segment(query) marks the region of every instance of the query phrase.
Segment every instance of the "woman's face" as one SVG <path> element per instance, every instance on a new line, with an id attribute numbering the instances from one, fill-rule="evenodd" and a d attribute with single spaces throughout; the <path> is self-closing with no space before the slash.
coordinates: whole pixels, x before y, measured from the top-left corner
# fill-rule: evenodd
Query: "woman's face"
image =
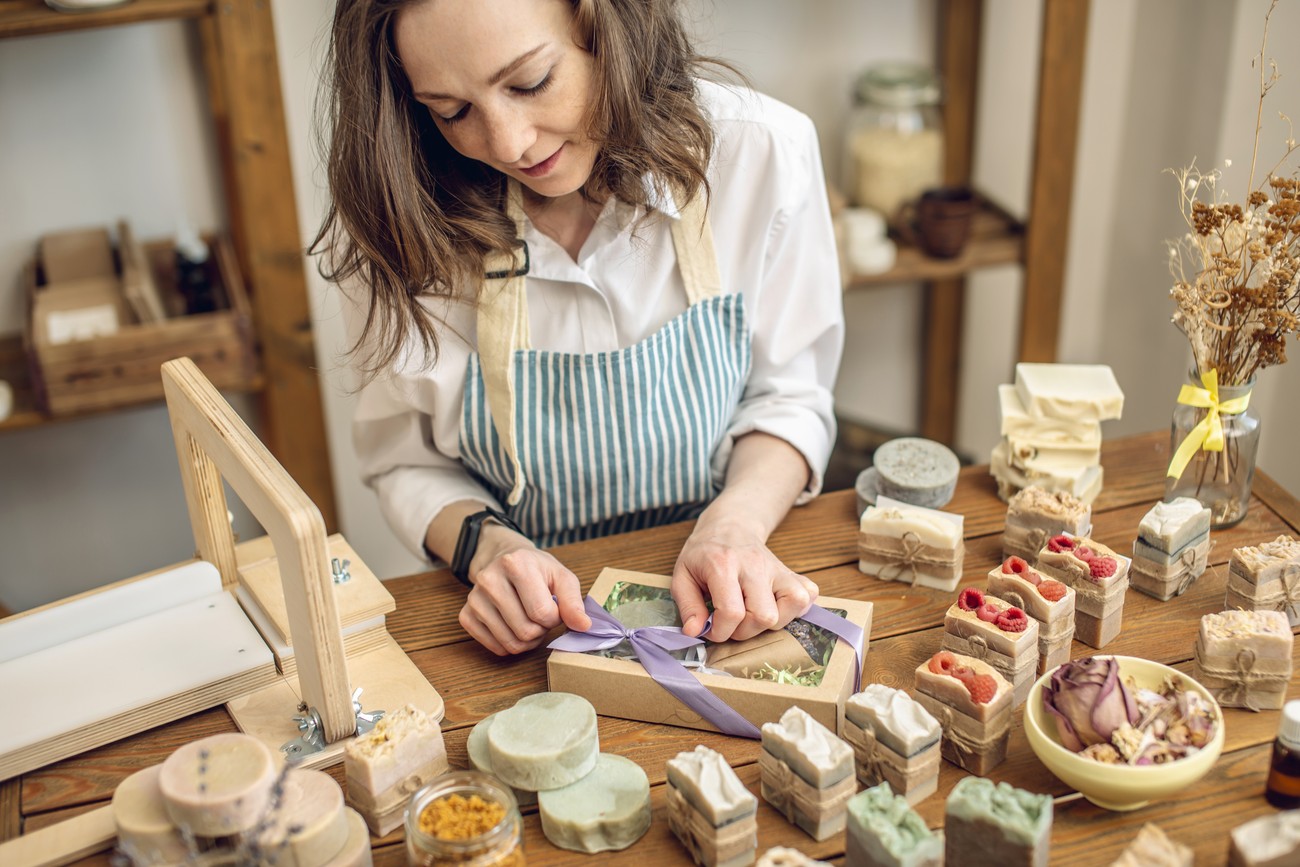
<path id="1" fill-rule="evenodd" d="M 395 46 L 418 102 L 427 107 L 448 143 L 461 154 L 484 163 L 515 179 L 540 196 L 557 197 L 574 193 L 588 181 L 597 155 L 597 145 L 588 137 L 585 122 L 593 88 L 593 57 L 573 41 L 571 4 L 565 0 L 423 0 L 400 10 L 395 25 Z"/>

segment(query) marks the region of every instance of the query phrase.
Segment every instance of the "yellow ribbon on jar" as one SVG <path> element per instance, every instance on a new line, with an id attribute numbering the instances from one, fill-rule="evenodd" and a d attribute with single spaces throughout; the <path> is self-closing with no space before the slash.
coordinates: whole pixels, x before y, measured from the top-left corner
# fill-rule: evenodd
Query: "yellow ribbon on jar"
<path id="1" fill-rule="evenodd" d="M 1178 404 L 1207 409 L 1206 415 L 1186 436 L 1171 459 L 1167 474 L 1171 478 L 1179 479 L 1192 458 L 1199 450 L 1212 451 L 1223 451 L 1225 440 L 1221 416 L 1240 414 L 1248 408 L 1251 392 L 1227 401 L 1220 401 L 1217 370 L 1212 369 L 1201 376 L 1204 389 L 1188 384 L 1183 385 L 1177 399 Z"/>

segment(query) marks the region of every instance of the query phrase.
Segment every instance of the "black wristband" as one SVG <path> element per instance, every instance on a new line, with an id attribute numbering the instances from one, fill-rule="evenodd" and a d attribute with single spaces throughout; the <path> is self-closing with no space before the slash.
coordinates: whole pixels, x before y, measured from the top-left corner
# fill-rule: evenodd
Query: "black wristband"
<path id="1" fill-rule="evenodd" d="M 465 518 L 460 531 L 451 565 L 452 574 L 463 584 L 468 587 L 473 586 L 469 578 L 469 568 L 477 550 L 482 524 L 488 520 L 492 520 L 516 532 L 523 533 L 518 525 L 504 513 L 492 508 L 486 508 Z"/>

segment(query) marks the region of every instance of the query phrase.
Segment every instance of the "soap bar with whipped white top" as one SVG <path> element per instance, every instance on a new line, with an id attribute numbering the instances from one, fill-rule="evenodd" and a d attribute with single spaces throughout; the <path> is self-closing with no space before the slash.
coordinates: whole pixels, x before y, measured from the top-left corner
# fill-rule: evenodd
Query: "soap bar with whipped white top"
<path id="1" fill-rule="evenodd" d="M 1172 501 L 1156 503 L 1142 519 L 1139 525 L 1139 539 L 1149 546 L 1171 557 L 1176 557 L 1188 546 L 1199 542 L 1210 530 L 1210 509 L 1193 498 L 1181 497 Z"/>
<path id="2" fill-rule="evenodd" d="M 1050 418 L 1078 424 L 1094 423 L 1122 417 L 1124 396 L 1109 365 L 1050 364 L 1021 362 L 1016 365 L 1015 387 L 1022 406 L 1029 415 L 1038 418 Z"/>
<path id="3" fill-rule="evenodd" d="M 873 456 L 873 466 L 877 471 L 876 487 L 879 495 L 923 507 L 938 508 L 950 501 L 954 492 L 960 467 L 960 461 L 949 448 L 939 443 L 917 437 L 906 437 L 888 441 L 877 448 Z"/>
<path id="4" fill-rule="evenodd" d="M 540 792 L 564 787 L 583 779 L 595 767 L 599 748 L 594 707 L 587 700 L 573 694 L 548 692 L 523 697 L 512 707 L 498 713 L 488 733 L 488 749 L 493 772 L 501 781 L 514 788 Z"/>
<path id="5" fill-rule="evenodd" d="M 261 836 L 262 850 L 274 853 L 275 867 L 321 867 L 342 852 L 349 837 L 349 823 L 342 790 L 332 777 L 322 771 L 290 768 L 283 778 L 278 806 L 269 817 L 270 822 Z"/>
<path id="6" fill-rule="evenodd" d="M 815 788 L 825 789 L 854 774 L 854 755 L 852 749 L 832 732 L 799 707 L 793 706 L 784 713 L 778 723 L 764 723 L 761 730 L 763 749 L 784 762 L 801 778 Z"/>
<path id="7" fill-rule="evenodd" d="M 560 848 L 589 853 L 624 849 L 642 837 L 651 825 L 650 789 L 647 775 L 635 762 L 618 755 L 599 753 L 591 772 L 572 784 L 559 788 L 540 791 L 538 795 L 539 816 L 544 834 L 549 841 Z M 492 729 L 500 725 L 500 719 Z"/>
<path id="8" fill-rule="evenodd" d="M 1036 867 L 1048 867 L 1050 860 L 1050 836 L 1053 818 L 1053 804 L 1051 795 L 1039 795 L 980 777 L 963 777 L 948 795 L 945 811 L 946 864 L 955 867 L 1004 867 L 1008 865 L 1032 865 Z"/>
<path id="9" fill-rule="evenodd" d="M 1294 867 L 1300 863 L 1300 810 L 1286 810 L 1257 818 L 1237 826 L 1230 832 L 1231 842 L 1228 867 Z"/>
<path id="10" fill-rule="evenodd" d="M 942 867 L 944 858 L 943 832 L 932 832 L 903 796 L 893 794 L 887 782 L 857 793 L 848 803 L 845 867 Z"/>
<path id="11" fill-rule="evenodd" d="M 279 762 L 262 741 L 245 734 L 225 733 L 210 736 L 181 746 L 163 762 L 158 780 L 168 815 L 174 824 L 200 837 L 222 837 L 241 833 L 258 826 L 269 804 Z"/>
<path id="12" fill-rule="evenodd" d="M 1156 824 L 1148 822 L 1144 825 L 1135 839 L 1110 866 L 1113 867 L 1194 867 L 1194 853 L 1191 848 L 1171 840 Z"/>
<path id="13" fill-rule="evenodd" d="M 745 786 L 721 754 L 700 744 L 692 751 L 679 753 L 666 764 L 668 784 L 681 792 L 689 804 L 716 827 L 753 814 L 757 807 L 757 799 Z"/>
<path id="14" fill-rule="evenodd" d="M 938 721 L 904 691 L 876 683 L 867 685 L 862 691 L 851 696 L 845 704 L 845 717 L 859 727 L 873 734 L 879 742 L 903 757 L 909 757 L 939 741 L 941 730 Z"/>
<path id="15" fill-rule="evenodd" d="M 120 849 L 130 858 L 132 864 L 168 864 L 185 862 L 191 854 L 183 836 L 168 815 L 158 782 L 161 766 L 155 765 L 132 774 L 120 783 L 112 796 L 112 810 Z"/>
<path id="16" fill-rule="evenodd" d="M 493 713 L 486 717 L 472 728 L 467 739 L 467 751 L 469 762 L 473 769 L 492 775 L 491 757 L 488 745 L 488 733 L 497 714 Z M 511 789 L 519 807 L 535 806 L 537 797 L 536 792 L 519 789 Z"/>
<path id="17" fill-rule="evenodd" d="M 418 775 L 424 783 L 448 769 L 444 741 L 439 724 L 418 708 L 410 704 L 384 715 L 370 732 L 358 736 L 344 747 L 345 771 L 349 787 L 362 786 L 376 800 L 405 783 L 413 775 Z"/>

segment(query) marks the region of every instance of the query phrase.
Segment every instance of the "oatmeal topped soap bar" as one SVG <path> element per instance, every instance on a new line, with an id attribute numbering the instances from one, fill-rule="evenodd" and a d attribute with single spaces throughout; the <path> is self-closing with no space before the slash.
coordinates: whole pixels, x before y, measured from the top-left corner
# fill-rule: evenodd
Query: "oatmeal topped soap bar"
<path id="1" fill-rule="evenodd" d="M 873 734 L 877 741 L 903 757 L 911 756 L 939 741 L 941 730 L 938 721 L 904 691 L 873 682 L 847 700 L 844 717 L 855 725 Z"/>
<path id="2" fill-rule="evenodd" d="M 1199 634 L 1200 652 L 1209 657 L 1234 657 L 1243 650 L 1250 650 L 1259 659 L 1276 659 L 1291 662 L 1294 637 L 1286 615 L 1279 611 L 1256 611 L 1233 610 L 1202 615 Z"/>
<path id="3" fill-rule="evenodd" d="M 1091 506 L 1065 491 L 1050 491 L 1034 486 L 1028 486 L 1009 499 L 1007 521 L 1028 529 L 1038 528 L 1053 534 L 1064 532 L 1074 535 L 1086 535 L 1091 529 Z"/>
<path id="4" fill-rule="evenodd" d="M 1121 418 L 1124 396 L 1110 367 L 1106 365 L 1086 365 L 1027 363 L 1016 364 L 1015 386 L 1022 405 L 1030 415 L 1039 418 L 1050 418 L 1082 424 Z"/>
<path id="5" fill-rule="evenodd" d="M 1233 552 L 1231 570 L 1241 575 L 1252 583 L 1257 584 L 1281 578 L 1284 571 L 1294 564 L 1300 564 L 1300 542 L 1286 535 L 1280 535 L 1273 541 L 1258 546 L 1237 548 Z"/>

